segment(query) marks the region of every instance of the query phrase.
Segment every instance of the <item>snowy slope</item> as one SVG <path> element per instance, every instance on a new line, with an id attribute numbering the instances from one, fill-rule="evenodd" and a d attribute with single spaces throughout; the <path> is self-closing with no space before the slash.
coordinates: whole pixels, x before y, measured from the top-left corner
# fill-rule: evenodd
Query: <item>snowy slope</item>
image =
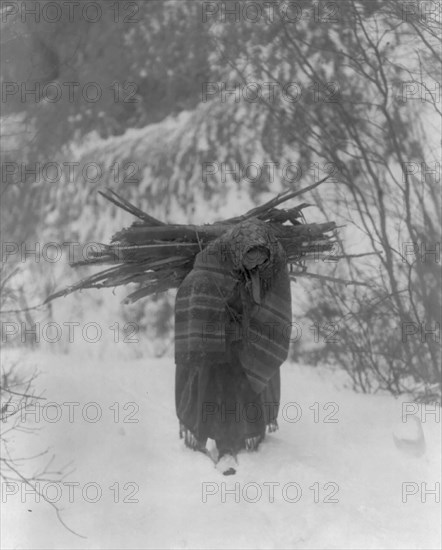
<path id="1" fill-rule="evenodd" d="M 345 388 L 340 373 L 290 364 L 282 367 L 284 415 L 280 415 L 280 430 L 269 436 L 258 453 L 239 455 L 240 466 L 237 476 L 224 477 L 217 472 L 209 459 L 185 448 L 179 439 L 174 409 L 174 367 L 172 358 L 133 360 L 121 360 L 112 350 L 100 361 L 73 349 L 71 355 L 33 354 L 26 359 L 41 369 L 36 388 L 44 389 L 47 401 L 57 402 L 60 408 L 40 409 L 41 421 L 33 424 L 40 429 L 37 437 L 31 434 L 18 434 L 15 444 L 16 452 L 32 455 L 49 446 L 59 465 L 71 462 L 75 469 L 65 481 L 80 483 L 70 503 L 68 486 L 60 484 L 62 517 L 70 527 L 88 538 L 75 537 L 59 523 L 51 507 L 18 489 L 18 494 L 5 497 L 2 491 L 2 548 L 296 548 L 439 548 L 440 538 L 439 519 L 440 507 L 430 493 L 421 503 L 421 482 L 429 491 L 440 478 L 440 426 L 430 414 L 423 425 L 426 441 L 426 454 L 415 456 L 396 448 L 391 433 L 401 416 L 401 403 L 388 396 L 359 395 Z M 413 483 L 408 488 L 420 488 L 403 503 L 403 482 Z M 81 407 L 92 402 L 84 411 L 92 420 L 100 409 L 103 416 L 96 422 L 89 422 L 81 415 Z M 76 402 L 70 422 L 66 402 Z M 87 502 L 95 498 L 97 483 L 103 494 L 97 502 Z M 46 486 L 46 493 L 54 499 L 56 489 Z M 86 498 L 81 493 L 90 481 L 96 485 L 86 487 Z M 56 418 L 61 409 L 59 421 L 48 422 L 48 418 Z M 269 483 L 275 483 L 272 500 Z M 339 502 L 325 502 L 327 495 Z M 117 500 L 115 483 L 120 483 Z M 297 411 L 303 415 L 294 423 Z M 122 502 L 135 498 L 139 502 Z"/>

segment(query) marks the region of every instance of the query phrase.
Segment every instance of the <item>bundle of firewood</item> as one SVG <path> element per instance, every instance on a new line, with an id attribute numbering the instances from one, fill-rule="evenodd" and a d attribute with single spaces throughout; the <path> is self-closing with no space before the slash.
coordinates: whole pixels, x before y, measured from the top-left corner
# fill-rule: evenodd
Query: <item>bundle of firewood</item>
<path id="1" fill-rule="evenodd" d="M 93 253 L 86 259 L 72 263 L 72 267 L 87 266 L 110 265 L 108 268 L 86 278 L 48 297 L 46 302 L 81 289 L 111 287 L 135 283 L 139 287 L 126 298 L 125 302 L 130 303 L 149 295 L 178 287 L 192 268 L 195 256 L 211 242 L 240 222 L 255 217 L 270 224 L 280 242 L 285 249 L 289 265 L 304 268 L 305 261 L 312 257 L 316 259 L 333 247 L 336 226 L 334 222 L 311 224 L 305 222 L 303 209 L 310 204 L 304 203 L 290 209 L 278 209 L 278 205 L 317 186 L 325 180 L 323 180 L 297 192 L 286 191 L 263 205 L 253 209 L 241 216 L 203 225 L 189 225 L 167 224 L 156 219 L 136 207 L 111 190 L 99 191 L 108 200 L 139 219 L 129 227 L 121 230 L 113 236 L 109 245 L 101 244 L 99 250 Z"/>

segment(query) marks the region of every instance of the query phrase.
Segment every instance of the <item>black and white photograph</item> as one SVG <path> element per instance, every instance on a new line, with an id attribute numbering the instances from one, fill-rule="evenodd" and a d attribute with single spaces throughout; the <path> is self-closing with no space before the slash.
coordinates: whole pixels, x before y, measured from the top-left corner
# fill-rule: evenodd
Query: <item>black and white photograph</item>
<path id="1" fill-rule="evenodd" d="M 6 550 L 158 549 L 429 550 L 442 548 L 441 321 L 442 8 L 439 0 L 0 0 L 0 166 L 1 170 L 0 357 L 0 547 Z"/>

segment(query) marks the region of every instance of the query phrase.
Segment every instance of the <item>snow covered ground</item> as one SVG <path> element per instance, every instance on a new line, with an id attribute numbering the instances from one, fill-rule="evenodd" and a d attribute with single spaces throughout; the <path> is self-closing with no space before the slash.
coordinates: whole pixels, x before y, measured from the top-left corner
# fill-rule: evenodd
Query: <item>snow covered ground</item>
<path id="1" fill-rule="evenodd" d="M 279 431 L 269 436 L 257 454 L 240 454 L 238 475 L 223 477 L 208 458 L 185 448 L 179 438 L 174 408 L 174 359 L 125 359 L 109 350 L 101 360 L 74 349 L 70 355 L 37 352 L 27 356 L 26 361 L 41 370 L 35 388 L 45 390 L 46 404 L 39 406 L 40 421 L 28 414 L 29 426 L 39 429 L 37 434 L 17 433 L 12 449 L 21 454 L 35 454 L 47 447 L 56 456 L 54 466 L 71 463 L 72 473 L 61 483 L 40 487 L 62 510 L 62 517 L 68 526 L 87 538 L 76 537 L 59 523 L 52 507 L 27 493 L 22 485 L 2 487 L 2 548 L 92 548 L 317 548 L 440 548 L 440 503 L 432 490 L 439 488 L 441 451 L 440 421 L 427 409 L 406 405 L 408 411 L 422 415 L 425 443 L 395 445 L 392 432 L 403 438 L 421 425 L 410 417 L 401 423 L 402 401 L 388 396 L 362 395 L 345 388 L 342 375 L 329 369 L 320 370 L 289 363 L 282 367 L 283 389 Z"/>

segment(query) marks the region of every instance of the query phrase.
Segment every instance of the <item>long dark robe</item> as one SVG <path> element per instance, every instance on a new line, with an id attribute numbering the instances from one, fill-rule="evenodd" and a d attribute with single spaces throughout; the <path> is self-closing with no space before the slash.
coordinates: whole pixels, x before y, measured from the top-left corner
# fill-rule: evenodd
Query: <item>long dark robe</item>
<path id="1" fill-rule="evenodd" d="M 267 425 L 276 423 L 280 400 L 280 366 L 287 356 L 290 336 L 291 310 L 290 286 L 284 252 L 266 225 L 256 219 L 238 226 L 232 231 L 212 243 L 196 257 L 193 269 L 182 283 L 177 293 L 175 313 L 176 409 L 179 421 L 201 441 L 211 438 L 217 441 L 218 450 L 237 452 L 247 438 L 264 435 Z M 268 267 L 261 272 L 262 301 L 258 306 L 251 297 L 241 260 L 244 251 L 258 244 L 269 246 L 270 258 Z"/>

